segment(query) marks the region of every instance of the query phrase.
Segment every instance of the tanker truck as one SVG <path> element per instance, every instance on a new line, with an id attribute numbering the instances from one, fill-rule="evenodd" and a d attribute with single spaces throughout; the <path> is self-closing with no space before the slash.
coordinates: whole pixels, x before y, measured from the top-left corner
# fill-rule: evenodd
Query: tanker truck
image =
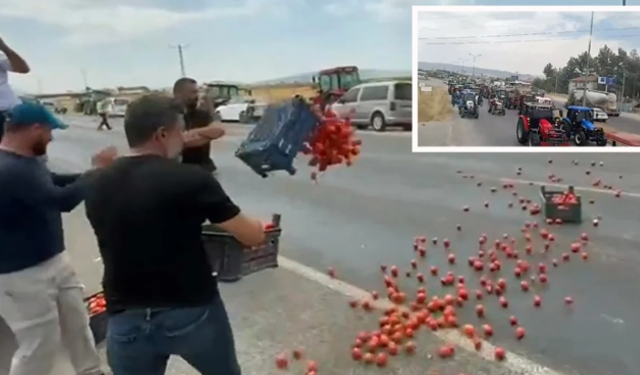
<path id="1" fill-rule="evenodd" d="M 591 90 L 586 90 L 586 106 L 599 108 L 606 112 L 609 117 L 618 117 L 620 113 L 617 107 L 617 98 L 615 94 L 603 91 Z M 581 106 L 583 102 L 583 97 L 585 90 L 581 89 L 577 89 L 572 91 L 567 100 L 566 106 L 574 105 Z"/>

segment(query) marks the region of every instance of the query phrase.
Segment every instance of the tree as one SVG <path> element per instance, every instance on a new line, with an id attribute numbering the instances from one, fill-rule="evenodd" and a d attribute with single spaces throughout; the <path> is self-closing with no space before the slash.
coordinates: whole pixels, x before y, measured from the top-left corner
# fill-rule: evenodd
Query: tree
<path id="1" fill-rule="evenodd" d="M 550 78 L 554 77 L 556 73 L 556 71 L 552 64 L 550 63 L 548 63 L 543 70 L 543 72 L 545 76 L 547 79 Z"/>
<path id="2" fill-rule="evenodd" d="M 610 88 L 617 92 L 619 97 L 621 96 L 633 98 L 640 98 L 640 56 L 637 50 L 634 49 L 628 52 L 620 47 L 617 51 L 612 50 L 609 46 L 605 45 L 600 49 L 595 57 L 589 57 L 585 51 L 578 56 L 570 57 L 564 67 L 556 68 L 550 63 L 545 66 L 543 70 L 544 78 L 537 78 L 533 84 L 548 91 L 557 91 L 566 93 L 568 89 L 569 80 L 585 75 L 588 61 L 589 73 L 601 76 L 616 78 L 617 86 Z M 624 82 L 624 92 L 622 92 Z"/>

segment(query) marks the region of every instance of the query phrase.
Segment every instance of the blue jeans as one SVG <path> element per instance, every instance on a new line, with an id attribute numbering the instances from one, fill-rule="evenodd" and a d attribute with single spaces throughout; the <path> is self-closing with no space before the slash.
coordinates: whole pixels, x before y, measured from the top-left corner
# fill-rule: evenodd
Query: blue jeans
<path id="1" fill-rule="evenodd" d="M 241 370 L 237 359 L 233 335 L 226 310 L 220 296 L 209 305 L 203 307 L 172 309 L 151 309 L 129 310 L 110 317 L 107 336 L 107 359 L 114 375 L 164 375 L 170 355 L 176 355 L 181 357 L 203 375 L 241 375 Z"/>

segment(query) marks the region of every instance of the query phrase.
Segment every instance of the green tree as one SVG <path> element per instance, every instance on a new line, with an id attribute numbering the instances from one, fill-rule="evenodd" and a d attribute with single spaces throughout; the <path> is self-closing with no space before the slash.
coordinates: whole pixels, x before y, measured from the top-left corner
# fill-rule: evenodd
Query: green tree
<path id="1" fill-rule="evenodd" d="M 534 84 L 549 91 L 554 91 L 557 83 L 557 91 L 566 93 L 568 89 L 569 80 L 585 75 L 587 68 L 587 61 L 590 74 L 597 74 L 598 76 L 615 77 L 617 82 L 615 89 L 619 96 L 635 98 L 640 98 L 640 55 L 636 49 L 629 51 L 629 52 L 619 47 L 616 52 L 606 45 L 600 49 L 595 57 L 589 57 L 585 51 L 578 56 L 570 57 L 565 66 L 556 68 L 550 63 L 545 66 L 543 70 L 544 78 L 536 79 Z M 624 92 L 622 92 L 623 88 L 624 81 Z"/>

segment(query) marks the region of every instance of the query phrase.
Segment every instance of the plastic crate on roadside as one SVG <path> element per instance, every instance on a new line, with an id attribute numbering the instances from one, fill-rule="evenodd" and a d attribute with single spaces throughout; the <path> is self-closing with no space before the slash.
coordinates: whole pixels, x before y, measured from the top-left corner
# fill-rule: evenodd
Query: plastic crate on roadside
<path id="1" fill-rule="evenodd" d="M 272 218 L 273 228 L 266 230 L 266 240 L 264 244 L 259 247 L 251 249 L 242 244 L 228 233 L 224 232 L 212 225 L 208 224 L 203 225 L 202 237 L 208 257 L 213 269 L 214 273 L 217 273 L 217 280 L 224 282 L 232 282 L 240 280 L 243 277 L 264 269 L 278 267 L 279 242 L 281 234 L 280 221 L 281 218 L 279 214 L 274 214 Z"/>
<path id="2" fill-rule="evenodd" d="M 93 335 L 96 345 L 100 344 L 106 339 L 108 320 L 108 316 L 105 310 L 98 313 L 91 313 L 89 306 L 90 302 L 96 298 L 103 298 L 103 292 L 99 292 L 85 298 L 84 300 L 89 316 L 89 323 L 90 329 Z"/>
<path id="3" fill-rule="evenodd" d="M 541 186 L 540 193 L 543 204 L 544 214 L 545 218 L 554 220 L 559 219 L 564 222 L 573 223 L 578 223 L 582 222 L 582 203 L 581 196 L 576 194 L 573 186 L 569 186 L 567 191 L 553 190 L 549 190 L 546 186 Z M 553 201 L 553 197 L 562 196 L 567 192 L 576 196 L 576 203 L 558 203 Z"/>
<path id="4" fill-rule="evenodd" d="M 242 142 L 236 152 L 236 156 L 262 177 L 267 177 L 269 172 L 278 171 L 286 171 L 292 175 L 296 172 L 293 162 L 296 156 L 302 149 L 304 143 L 320 123 L 319 117 L 312 111 L 311 106 L 302 98 L 297 96 L 280 104 L 267 106 L 260 120 L 249 134 L 246 140 Z"/>

